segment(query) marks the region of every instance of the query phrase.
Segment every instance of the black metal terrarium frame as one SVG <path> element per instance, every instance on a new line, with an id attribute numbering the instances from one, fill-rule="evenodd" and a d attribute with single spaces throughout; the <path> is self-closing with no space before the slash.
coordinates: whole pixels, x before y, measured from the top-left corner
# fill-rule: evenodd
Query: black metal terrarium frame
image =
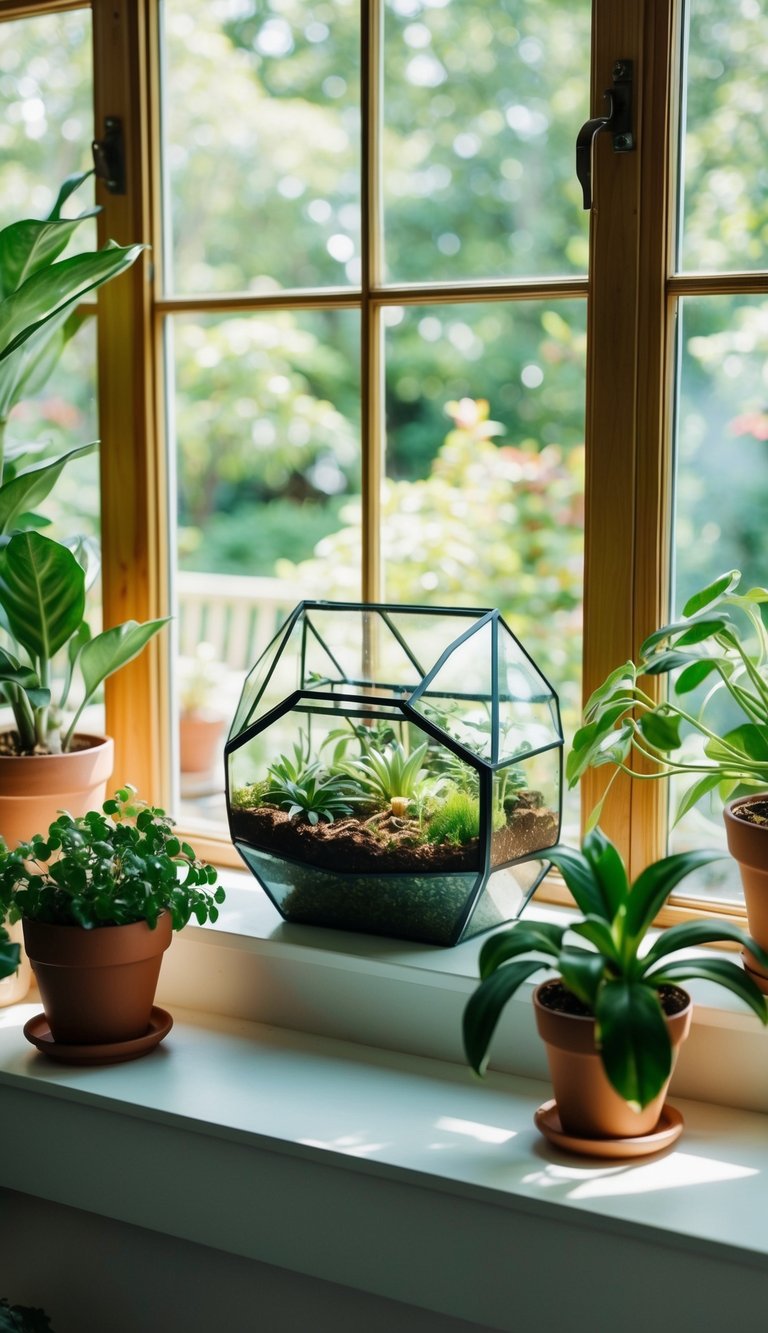
<path id="1" fill-rule="evenodd" d="M 239 719 L 240 707 L 225 747 L 226 795 L 231 835 L 238 852 L 284 918 L 293 921 L 251 863 L 233 826 L 230 757 L 290 712 L 314 716 L 328 714 L 356 721 L 408 722 L 475 770 L 478 776 L 480 810 L 486 813 L 479 826 L 480 857 L 474 884 L 450 938 L 424 942 L 451 945 L 502 922 L 493 920 L 464 935 L 492 874 L 526 862 L 542 860 L 541 868 L 524 890 L 516 908 L 519 915 L 549 868 L 545 851 L 560 839 L 563 773 L 562 758 L 563 735 L 559 702 L 555 689 L 496 609 L 427 606 L 406 604 L 304 600 L 297 605 L 264 650 L 247 677 L 243 691 L 244 699 L 249 682 L 270 653 L 274 658 L 243 718 Z M 495 775 L 552 750 L 559 750 L 556 831 L 544 848 L 499 862 L 492 863 L 492 824 L 493 784 Z M 309 617 L 312 612 L 357 613 L 379 618 L 402 649 L 420 679 L 415 688 L 364 676 L 350 676 L 338 661 L 331 647 Z M 499 636 L 500 625 L 543 685 L 541 698 L 527 702 L 547 702 L 552 720 L 553 739 L 548 743 L 500 757 Z M 426 697 L 491 705 L 491 758 L 480 757 L 413 706 Z M 457 649 L 489 625 L 491 634 L 491 692 L 430 691 L 430 686 Z M 472 618 L 469 626 L 452 640 L 429 669 L 425 669 L 392 618 L 405 615 Z M 253 722 L 249 722 L 268 689 L 284 648 L 288 645 L 295 626 L 303 618 L 299 675 L 300 685 Z M 339 672 L 339 679 L 313 677 L 307 686 L 306 654 L 310 632 Z M 424 872 L 390 870 L 385 874 L 388 881 L 415 879 Z M 338 869 L 336 875 L 358 881 L 365 873 Z M 293 861 L 307 871 L 314 867 L 307 861 Z M 281 851 L 279 860 L 290 864 L 293 859 Z M 389 692 L 371 699 L 370 689 Z M 374 926 L 373 932 L 399 935 L 399 930 L 378 931 Z"/>

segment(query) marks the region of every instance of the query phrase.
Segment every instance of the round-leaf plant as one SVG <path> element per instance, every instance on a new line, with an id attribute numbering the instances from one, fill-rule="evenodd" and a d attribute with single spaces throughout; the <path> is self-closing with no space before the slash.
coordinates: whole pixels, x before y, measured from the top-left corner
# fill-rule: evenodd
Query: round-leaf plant
<path id="1" fill-rule="evenodd" d="M 193 916 L 200 925 L 216 920 L 226 893 L 220 885 L 212 890 L 217 878 L 216 868 L 199 860 L 191 846 L 175 836 L 173 822 L 163 810 L 136 799 L 135 790 L 126 786 L 103 804 L 102 812 L 91 811 L 77 818 L 63 812 L 50 826 L 46 835 L 39 834 L 10 851 L 0 839 L 0 907 L 3 917 L 12 923 L 21 918 L 88 929 L 146 921 L 153 929 L 162 911 L 169 911 L 174 930 L 182 929 Z"/>
<path id="2" fill-rule="evenodd" d="M 724 941 L 739 943 L 768 967 L 768 956 L 742 929 L 723 921 L 696 921 L 670 926 L 645 948 L 651 924 L 675 887 L 688 873 L 721 855 L 708 849 L 670 855 L 645 868 L 631 886 L 619 852 L 598 827 L 587 835 L 580 851 L 559 845 L 546 853 L 561 872 L 583 916 L 570 926 L 521 920 L 485 941 L 480 954 L 481 982 L 466 1006 L 463 1026 L 465 1050 L 471 1066 L 481 1074 L 487 1062 L 489 1045 L 504 1005 L 528 978 L 541 969 L 556 969 L 564 986 L 595 1018 L 595 1041 L 609 1082 L 629 1104 L 639 1109 L 653 1100 L 670 1074 L 673 1054 L 658 989 L 699 977 L 732 991 L 751 1008 L 764 1024 L 768 1023 L 768 1001 L 748 975 L 735 962 L 715 957 L 672 957 L 681 951 Z M 578 937 L 579 943 L 565 942 L 567 932 Z"/>

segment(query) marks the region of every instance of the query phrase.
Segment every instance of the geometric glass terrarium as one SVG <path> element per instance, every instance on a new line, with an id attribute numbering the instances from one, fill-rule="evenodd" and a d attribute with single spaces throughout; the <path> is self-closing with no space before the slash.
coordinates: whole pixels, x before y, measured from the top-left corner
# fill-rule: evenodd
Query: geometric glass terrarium
<path id="1" fill-rule="evenodd" d="M 518 916 L 547 868 L 540 858 L 559 840 L 563 743 L 557 695 L 497 611 L 304 601 L 297 606 L 247 677 L 226 746 L 227 800 L 231 837 L 241 856 L 286 921 L 390 936 L 435 945 L 449 946 Z"/>

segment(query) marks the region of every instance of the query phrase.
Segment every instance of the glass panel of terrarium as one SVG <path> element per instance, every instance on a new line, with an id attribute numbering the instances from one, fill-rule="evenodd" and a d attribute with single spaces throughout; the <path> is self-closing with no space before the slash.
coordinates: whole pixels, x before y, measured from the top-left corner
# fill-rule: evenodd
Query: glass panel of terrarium
<path id="1" fill-rule="evenodd" d="M 560 779 L 561 749 L 556 748 L 496 771 L 493 776 L 491 864 L 498 865 L 536 855 L 557 842 L 560 828 Z"/>
<path id="2" fill-rule="evenodd" d="M 462 934 L 464 940 L 491 929 L 518 916 L 546 871 L 547 864 L 537 860 L 531 860 L 500 868 L 492 872 L 480 894 Z"/>
<path id="3" fill-rule="evenodd" d="M 168 288 L 180 292 L 271 291 L 277 288 L 360 285 L 359 5 L 352 0 L 249 0 L 213 5 L 210 0 L 163 0 L 163 110 L 165 183 L 170 232 L 166 268 Z"/>
<path id="4" fill-rule="evenodd" d="M 520 647 L 503 622 L 498 623 L 498 691 L 499 703 L 498 760 L 522 756 L 526 751 L 537 750 L 560 738 L 557 714 L 551 688 L 534 664 Z"/>
<path id="5" fill-rule="evenodd" d="M 516 0 L 490 6 L 486 0 L 442 0 L 423 4 L 410 0 L 385 0 L 383 180 L 387 276 L 392 281 L 452 280 L 586 271 L 588 259 L 588 223 L 572 167 L 574 128 L 589 117 L 590 0 L 551 0 L 545 5 Z"/>
<path id="6" fill-rule="evenodd" d="M 679 370 L 677 397 L 673 612 L 678 614 L 690 596 L 730 568 L 742 571 L 740 590 L 765 585 L 768 556 L 765 516 L 768 500 L 768 296 L 686 297 L 678 316 Z M 676 777 L 670 781 L 670 845 L 675 851 L 708 846 L 725 847 L 722 806 L 716 792 L 698 803 L 679 823 L 673 823 L 682 797 L 696 775 Z M 728 901 L 742 897 L 735 863 L 728 857 L 685 878 L 684 895 Z M 732 704 L 724 688 L 708 697 L 704 718 L 718 734 L 746 720 Z M 688 728 L 682 754 L 691 763 L 706 762 L 702 743 Z M 706 684 L 680 700 L 688 713 L 697 713 L 709 691 Z"/>
<path id="7" fill-rule="evenodd" d="M 422 678 L 430 672 L 441 656 L 456 639 L 460 638 L 487 609 L 447 609 L 443 615 L 436 610 L 406 611 L 397 609 L 385 613 L 387 622 L 391 627 L 392 633 L 406 644 L 409 657 L 412 661 L 417 678 Z"/>
<path id="8" fill-rule="evenodd" d="M 718 0 L 689 0 L 684 7 L 686 59 L 682 84 L 681 151 L 680 267 L 684 270 L 738 271 L 768 268 L 768 97 L 763 56 L 768 40 L 768 10 L 756 0 L 724 5 Z"/>
<path id="9" fill-rule="evenodd" d="M 308 662 L 313 668 L 317 659 L 319 676 L 330 657 L 333 663 L 332 680 L 339 683 L 342 688 L 374 697 L 404 698 L 416 687 L 420 678 L 403 645 L 392 632 L 385 616 L 376 610 L 363 610 L 341 606 L 332 608 L 314 608 L 309 613 Z"/>
<path id="10" fill-rule="evenodd" d="M 452 647 L 446 660 L 429 678 L 425 688 L 412 701 L 414 709 L 474 754 L 489 761 L 493 758 L 493 687 L 492 656 L 493 624 L 488 620 Z"/>

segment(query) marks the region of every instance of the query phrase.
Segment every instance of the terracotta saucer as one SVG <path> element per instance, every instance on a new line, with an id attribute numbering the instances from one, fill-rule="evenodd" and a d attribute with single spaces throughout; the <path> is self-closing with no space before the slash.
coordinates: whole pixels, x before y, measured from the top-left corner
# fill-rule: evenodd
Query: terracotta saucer
<path id="1" fill-rule="evenodd" d="M 550 1100 L 541 1105 L 534 1114 L 534 1121 L 539 1131 L 552 1143 L 565 1151 L 585 1156 L 612 1159 L 627 1159 L 649 1155 L 669 1147 L 681 1134 L 684 1124 L 682 1114 L 668 1103 L 664 1105 L 657 1127 L 653 1132 L 642 1136 L 606 1139 L 592 1139 L 573 1136 L 563 1132 L 555 1100 Z"/>
<path id="2" fill-rule="evenodd" d="M 83 1045 L 55 1042 L 45 1015 L 41 1013 L 28 1020 L 23 1029 L 25 1038 L 45 1055 L 60 1062 L 79 1065 L 103 1065 L 128 1061 L 140 1057 L 155 1048 L 172 1029 L 173 1019 L 168 1012 L 158 1007 L 153 1007 L 147 1031 L 140 1037 L 120 1042 Z"/>

